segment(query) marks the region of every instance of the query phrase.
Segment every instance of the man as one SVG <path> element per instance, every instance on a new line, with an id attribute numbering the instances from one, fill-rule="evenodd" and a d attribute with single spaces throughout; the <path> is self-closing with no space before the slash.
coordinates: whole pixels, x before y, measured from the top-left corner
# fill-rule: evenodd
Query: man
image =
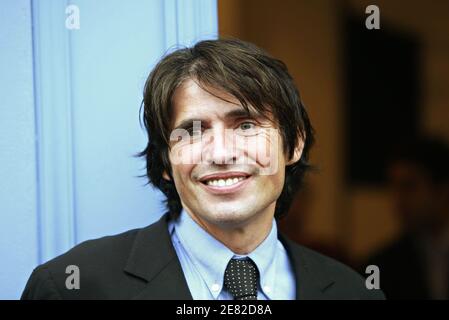
<path id="1" fill-rule="evenodd" d="M 435 137 L 422 137 L 401 145 L 396 150 L 392 156 L 388 168 L 389 185 L 396 214 L 403 230 L 398 239 L 389 244 L 370 258 L 368 264 L 374 264 L 379 267 L 381 276 L 381 286 L 388 299 L 449 299 L 449 172 L 448 168 L 449 160 L 449 147 L 443 139 Z"/>
<path id="2" fill-rule="evenodd" d="M 144 121 L 149 140 L 147 147 L 140 155 L 146 158 L 148 180 L 166 195 L 168 212 L 157 222 L 145 228 L 80 244 L 65 254 L 35 269 L 23 293 L 23 299 L 234 299 L 243 300 L 266 299 L 370 299 L 383 298 L 381 290 L 366 290 L 364 279 L 344 265 L 294 243 L 278 233 L 276 220 L 285 214 L 308 166 L 308 153 L 313 141 L 313 131 L 298 92 L 284 64 L 251 44 L 236 40 L 199 41 L 193 48 L 180 49 L 163 58 L 148 77 L 144 91 Z M 80 271 L 79 290 L 66 290 L 67 265 L 76 265 Z"/>

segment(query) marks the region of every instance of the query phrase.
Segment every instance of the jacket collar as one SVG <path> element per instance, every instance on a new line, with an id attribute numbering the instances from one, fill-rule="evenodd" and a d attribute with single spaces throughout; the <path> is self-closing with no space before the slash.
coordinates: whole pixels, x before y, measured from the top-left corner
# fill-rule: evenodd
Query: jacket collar
<path id="1" fill-rule="evenodd" d="M 166 300 L 191 300 L 192 298 L 183 271 L 172 244 L 168 231 L 168 214 L 164 214 L 157 222 L 139 231 L 136 237 L 124 270 L 126 273 L 131 274 L 147 282 L 145 288 L 133 299 Z"/>
<path id="2" fill-rule="evenodd" d="M 296 286 L 296 300 L 317 300 L 326 299 L 325 292 L 329 287 L 333 285 L 335 281 L 327 273 L 323 271 L 323 266 L 314 259 L 314 257 L 307 248 L 301 246 L 289 239 L 283 234 L 279 232 L 278 236 L 285 248 L 289 257 L 295 274 Z"/>
<path id="3" fill-rule="evenodd" d="M 169 300 L 191 300 L 192 296 L 189 290 L 182 268 L 171 241 L 168 229 L 169 214 L 164 214 L 157 222 L 140 230 L 137 234 L 125 267 L 125 272 L 141 279 L 147 283 L 144 289 L 136 295 L 134 299 Z M 308 249 L 298 245 L 279 232 L 279 238 L 283 244 L 291 261 L 296 281 L 296 299 L 324 299 L 324 293 L 334 282 L 326 273 L 320 272 L 322 266 L 314 262 L 313 257 L 308 253 Z"/>

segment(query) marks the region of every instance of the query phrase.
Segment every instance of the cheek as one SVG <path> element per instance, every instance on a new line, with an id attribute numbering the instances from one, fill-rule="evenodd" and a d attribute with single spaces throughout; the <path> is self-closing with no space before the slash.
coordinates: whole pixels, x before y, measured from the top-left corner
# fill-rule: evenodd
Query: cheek
<path id="1" fill-rule="evenodd" d="M 262 198 L 269 199 L 273 200 L 278 199 L 282 191 L 284 184 L 285 174 L 284 170 L 276 170 L 278 171 L 270 175 L 262 175 L 257 177 L 258 190 L 257 194 L 258 194 L 257 198 Z"/>
<path id="2" fill-rule="evenodd" d="M 170 152 L 170 161 L 173 166 L 190 165 L 197 164 L 201 162 L 201 154 L 202 150 L 201 143 L 195 143 L 180 143 L 174 146 Z"/>
<path id="3" fill-rule="evenodd" d="M 180 165 L 175 168 L 173 168 L 173 176 L 175 187 L 181 199 L 185 199 L 189 198 L 193 195 L 194 191 L 194 187 L 190 178 L 191 169 L 190 166 L 182 165 Z"/>
<path id="4" fill-rule="evenodd" d="M 267 178 L 271 180 L 272 183 L 275 188 L 281 188 L 281 190 L 284 183 L 285 175 L 285 167 L 279 166 L 279 168 L 283 168 L 277 170 L 272 174 L 267 176 Z"/>
<path id="5" fill-rule="evenodd" d="M 252 137 L 248 138 L 248 145 L 247 152 L 249 158 L 255 159 L 256 163 L 261 167 L 260 175 L 274 175 L 278 173 L 280 168 L 283 168 L 283 156 L 281 150 L 280 138 L 275 130 L 272 132 L 264 132 Z"/>
<path id="6" fill-rule="evenodd" d="M 176 150 L 176 154 L 174 149 L 169 155 L 169 159 L 170 159 L 173 177 L 175 185 L 177 189 L 182 188 L 186 184 L 187 184 L 190 179 L 190 175 L 192 170 L 194 166 L 194 162 L 190 161 L 191 157 L 185 155 L 192 154 L 184 149 L 183 156 L 180 156 L 179 150 Z"/>

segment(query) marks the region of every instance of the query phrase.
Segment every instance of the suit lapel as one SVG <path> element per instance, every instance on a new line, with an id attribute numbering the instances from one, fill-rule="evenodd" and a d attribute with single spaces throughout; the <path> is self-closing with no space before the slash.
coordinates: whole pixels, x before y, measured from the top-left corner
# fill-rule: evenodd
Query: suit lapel
<path id="1" fill-rule="evenodd" d="M 170 300 L 193 300 L 190 292 L 180 263 L 172 244 L 168 230 L 168 215 L 164 214 L 157 222 L 139 231 L 134 242 L 132 249 L 127 261 L 124 271 L 146 282 L 144 288 L 133 299 Z M 307 253 L 307 249 L 298 245 L 279 232 L 278 237 L 283 244 L 290 259 L 295 274 L 296 286 L 296 299 L 325 299 L 325 290 L 335 282 L 320 270 L 319 265 L 314 265 L 313 260 Z"/>
<path id="2" fill-rule="evenodd" d="M 168 215 L 165 214 L 155 223 L 139 231 L 135 240 L 124 271 L 147 282 L 143 290 L 134 297 L 134 299 L 146 299 L 159 300 L 163 299 L 180 300 L 191 300 L 192 298 L 178 258 L 172 244 L 168 230 Z"/>
<path id="3" fill-rule="evenodd" d="M 289 257 L 295 274 L 296 286 L 296 300 L 315 300 L 326 299 L 325 293 L 326 289 L 332 285 L 335 282 L 324 273 L 320 273 L 320 265 L 314 265 L 312 260 L 306 249 L 290 240 L 283 234 L 279 233 L 278 236 L 285 248 Z"/>

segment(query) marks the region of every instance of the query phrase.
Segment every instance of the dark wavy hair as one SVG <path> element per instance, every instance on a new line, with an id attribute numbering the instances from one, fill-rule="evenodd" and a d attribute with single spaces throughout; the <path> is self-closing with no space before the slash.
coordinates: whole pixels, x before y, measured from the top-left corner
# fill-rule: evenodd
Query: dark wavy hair
<path id="1" fill-rule="evenodd" d="M 166 205 L 171 216 L 176 218 L 182 210 L 181 202 L 173 181 L 165 180 L 162 175 L 165 170 L 172 177 L 171 167 L 168 155 L 169 151 L 170 122 L 172 115 L 172 98 L 176 89 L 187 79 L 195 80 L 203 89 L 214 88 L 222 90 L 234 96 L 246 111 L 253 110 L 266 118 L 268 113 L 273 116 L 280 130 L 285 154 L 291 159 L 299 138 L 305 142 L 300 160 L 286 167 L 285 180 L 282 192 L 276 203 L 275 214 L 276 219 L 286 215 L 295 194 L 301 186 L 305 172 L 312 167 L 308 163 L 309 151 L 314 141 L 314 132 L 296 86 L 284 63 L 274 58 L 253 44 L 235 39 L 219 39 L 198 42 L 193 47 L 179 49 L 163 57 L 149 75 L 144 88 L 141 115 L 143 107 L 143 122 L 148 135 L 148 143 L 145 149 L 137 155 L 146 159 L 146 175 L 150 183 L 162 191 L 166 198 Z"/>

